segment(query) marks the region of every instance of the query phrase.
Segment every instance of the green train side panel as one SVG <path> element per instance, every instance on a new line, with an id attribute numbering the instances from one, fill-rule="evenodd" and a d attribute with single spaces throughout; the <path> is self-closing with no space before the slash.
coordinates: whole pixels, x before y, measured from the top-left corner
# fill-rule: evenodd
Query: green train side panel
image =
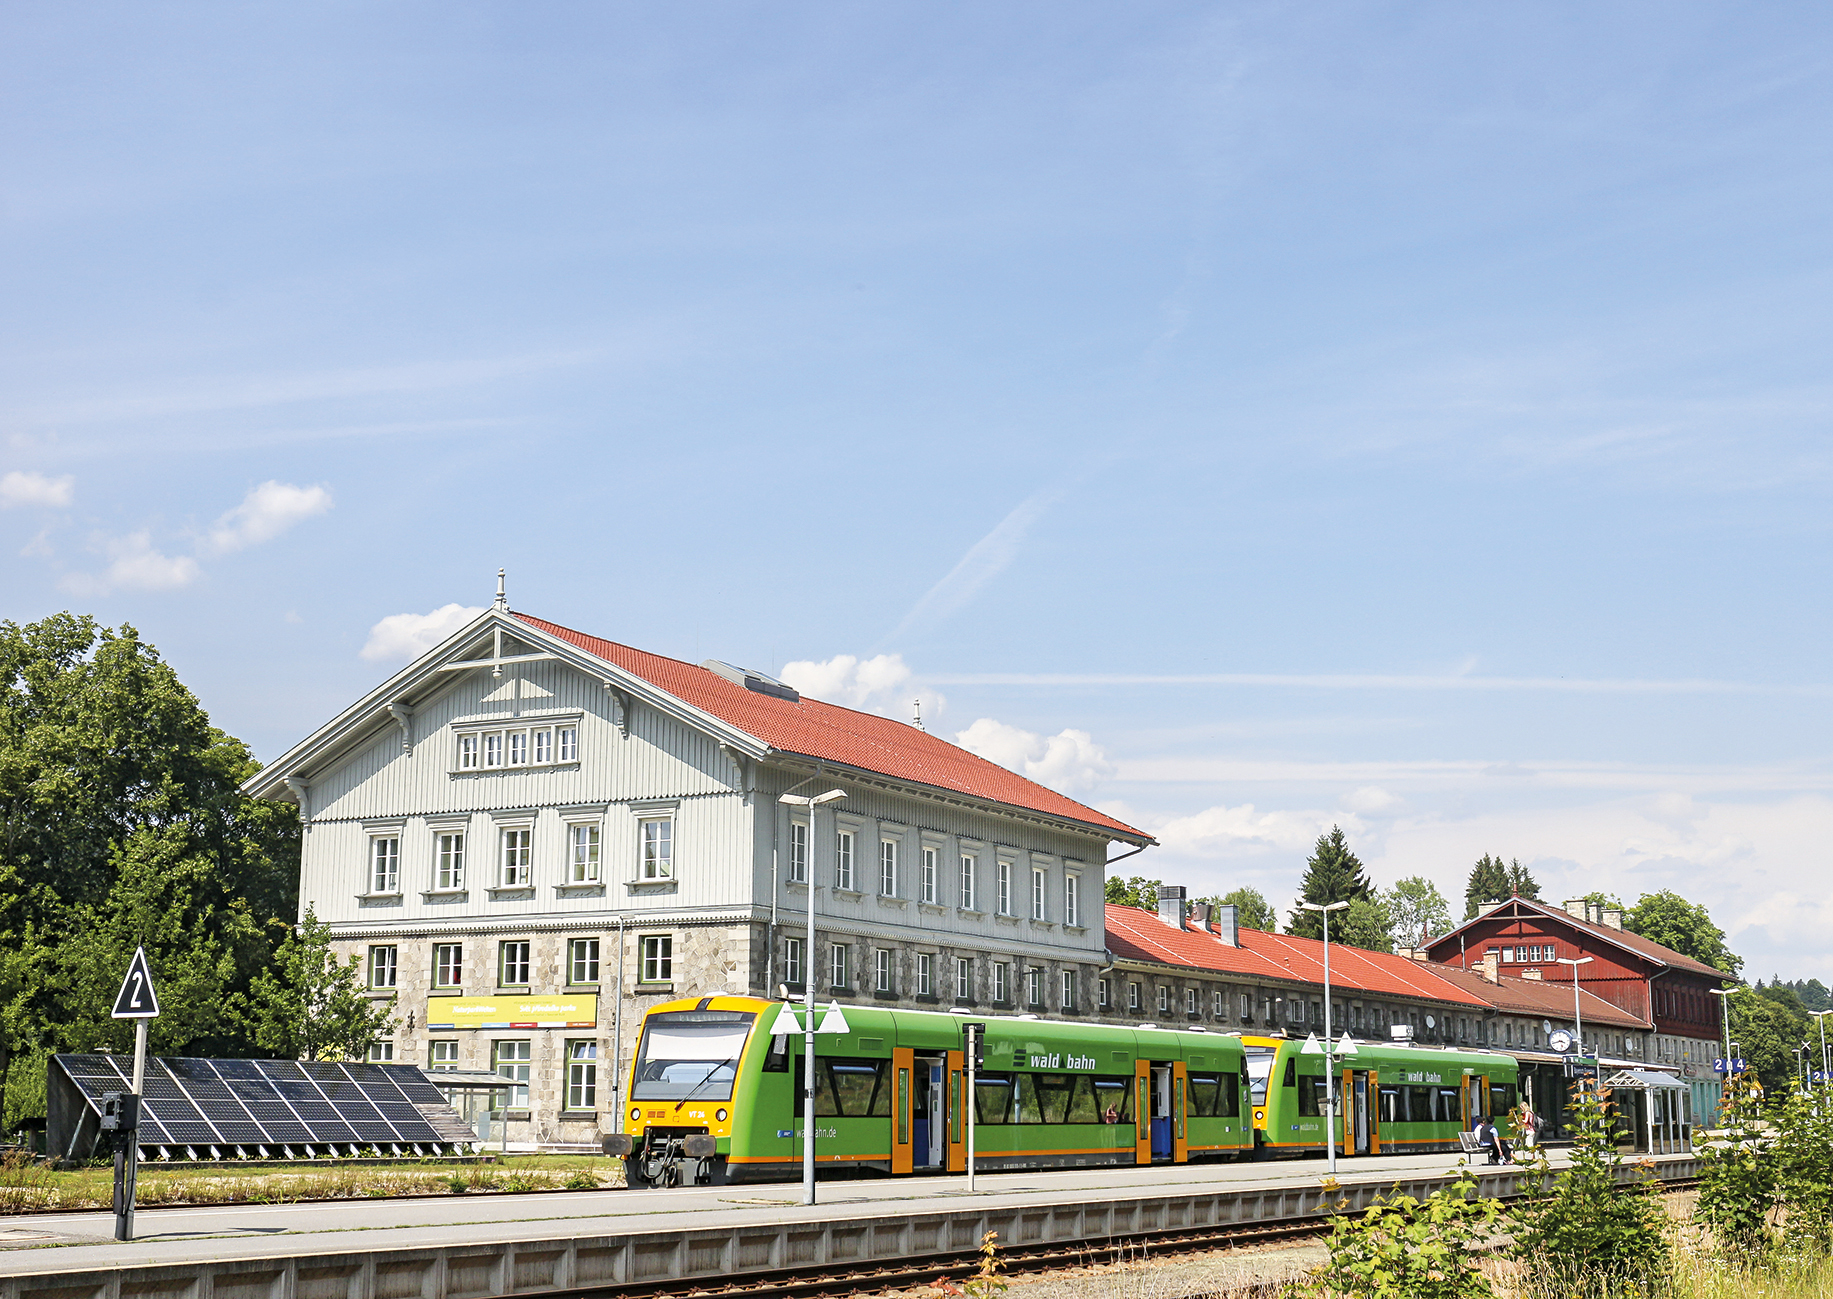
<path id="1" fill-rule="evenodd" d="M 1338 1058 L 1338 1085 L 1344 1070 L 1377 1072 L 1377 1087 L 1404 1086 L 1462 1087 L 1466 1076 L 1485 1075 L 1492 1085 L 1518 1086 L 1519 1063 L 1511 1056 L 1492 1053 L 1358 1043 L 1355 1056 Z M 1298 1154 L 1324 1150 L 1325 1117 L 1299 1113 L 1304 1080 L 1323 1078 L 1324 1056 L 1302 1054 L 1303 1041 L 1287 1040 L 1276 1052 L 1268 1089 L 1265 1144 L 1277 1152 Z M 1462 1120 L 1438 1122 L 1381 1122 L 1377 1116 L 1377 1131 L 1381 1154 L 1456 1149 Z M 1288 1087 L 1284 1081 L 1288 1060 L 1295 1060 L 1297 1085 Z M 1341 1149 L 1347 1107 L 1333 1134 Z M 1371 1100 L 1379 1117 L 1379 1092 Z"/>

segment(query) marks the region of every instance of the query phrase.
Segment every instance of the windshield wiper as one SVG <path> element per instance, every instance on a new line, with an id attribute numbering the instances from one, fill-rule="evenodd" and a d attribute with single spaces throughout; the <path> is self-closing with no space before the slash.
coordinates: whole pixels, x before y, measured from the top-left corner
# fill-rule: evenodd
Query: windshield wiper
<path id="1" fill-rule="evenodd" d="M 679 1100 L 676 1105 L 677 1112 L 683 1103 L 684 1104 L 722 1068 L 736 1062 L 736 1056 L 715 1063 L 705 1076 L 695 1083 L 688 1093 Z"/>

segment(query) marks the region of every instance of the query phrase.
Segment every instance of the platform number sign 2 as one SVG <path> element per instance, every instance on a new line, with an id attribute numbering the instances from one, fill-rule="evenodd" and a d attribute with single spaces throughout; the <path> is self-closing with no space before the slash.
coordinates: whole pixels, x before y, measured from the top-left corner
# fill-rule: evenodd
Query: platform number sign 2
<path id="1" fill-rule="evenodd" d="M 150 1019 L 158 1016 L 160 1011 L 147 957 L 143 947 L 138 947 L 135 952 L 112 1010 L 112 1017 L 119 1019 Z"/>

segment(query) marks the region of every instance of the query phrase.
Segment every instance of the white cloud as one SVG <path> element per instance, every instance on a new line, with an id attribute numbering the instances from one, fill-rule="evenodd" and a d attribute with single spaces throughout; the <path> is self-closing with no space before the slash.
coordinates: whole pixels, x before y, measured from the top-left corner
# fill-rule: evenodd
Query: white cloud
<path id="1" fill-rule="evenodd" d="M 1370 814 L 1379 813 L 1397 805 L 1402 801 L 1398 796 L 1380 787 L 1371 785 L 1354 790 L 1342 800 L 1344 807 L 1354 812 Z"/>
<path id="2" fill-rule="evenodd" d="M 779 679 L 806 696 L 903 720 L 912 718 L 912 701 L 921 698 L 926 722 L 931 722 L 942 714 L 946 701 L 938 692 L 922 688 L 900 654 L 883 654 L 863 659 L 845 653 L 824 661 L 794 661 L 783 666 Z"/>
<path id="3" fill-rule="evenodd" d="M 0 509 L 21 506 L 64 507 L 72 502 L 74 489 L 74 477 L 69 475 L 53 478 L 35 472 L 14 470 L 0 477 Z"/>
<path id="4" fill-rule="evenodd" d="M 408 661 L 427 651 L 482 614 L 485 609 L 452 603 L 425 614 L 402 613 L 383 618 L 371 627 L 368 639 L 360 653 L 362 658 L 374 661 Z"/>
<path id="5" fill-rule="evenodd" d="M 148 531 L 142 530 L 119 538 L 103 538 L 97 546 L 110 558 L 109 566 L 102 575 L 73 574 L 62 580 L 64 588 L 80 595 L 99 595 L 121 588 L 154 591 L 175 590 L 189 585 L 202 574 L 197 562 L 188 556 L 168 556 L 152 546 Z"/>
<path id="6" fill-rule="evenodd" d="M 1114 768 L 1101 747 L 1094 743 L 1089 732 L 1069 729 L 1048 737 L 983 717 L 955 736 L 955 742 L 969 751 L 1058 791 L 1071 794 L 1084 793 L 1112 775 Z"/>
<path id="7" fill-rule="evenodd" d="M 240 504 L 219 519 L 200 548 L 208 553 L 225 554 L 270 540 L 298 523 L 332 509 L 331 494 L 322 486 L 301 487 L 269 480 L 252 489 Z"/>
<path id="8" fill-rule="evenodd" d="M 965 553 L 958 563 L 920 598 L 891 633 L 893 642 L 919 623 L 940 623 L 969 603 L 981 589 L 1014 561 L 1029 529 L 1067 490 L 1059 484 L 1039 491 L 1019 504 Z"/>
<path id="9" fill-rule="evenodd" d="M 1332 824 L 1342 824 L 1346 832 L 1353 833 L 1361 827 L 1354 819 L 1328 813 L 1288 810 L 1258 811 L 1253 803 L 1233 807 L 1220 805 L 1168 821 L 1154 832 L 1168 855 L 1196 857 L 1215 857 L 1238 849 L 1276 849 L 1295 854 L 1308 854 L 1319 835 L 1327 831 Z"/>

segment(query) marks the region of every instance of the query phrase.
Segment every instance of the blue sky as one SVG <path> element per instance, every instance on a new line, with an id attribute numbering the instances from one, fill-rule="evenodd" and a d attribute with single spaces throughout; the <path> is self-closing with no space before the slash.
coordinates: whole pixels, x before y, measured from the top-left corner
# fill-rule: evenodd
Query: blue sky
<path id="1" fill-rule="evenodd" d="M 777 669 L 835 698 L 905 716 L 919 695 L 930 726 L 1160 833 L 1164 846 L 1128 865 L 1206 892 L 1248 883 L 1287 900 L 1315 834 L 1341 821 L 1381 882 L 1423 873 L 1453 897 L 1483 851 L 1529 862 L 1551 895 L 1673 887 L 1710 905 L 1757 973 L 1833 978 L 1833 756 L 1829 750 L 1829 109 L 1833 19 L 1809 6 L 1101 5 L 12 5 L 0 11 L 0 330 L 0 615 L 26 621 L 68 607 L 137 626 L 170 656 L 220 724 L 271 757 L 366 689 L 508 570 L 516 607 L 664 653 Z"/>

